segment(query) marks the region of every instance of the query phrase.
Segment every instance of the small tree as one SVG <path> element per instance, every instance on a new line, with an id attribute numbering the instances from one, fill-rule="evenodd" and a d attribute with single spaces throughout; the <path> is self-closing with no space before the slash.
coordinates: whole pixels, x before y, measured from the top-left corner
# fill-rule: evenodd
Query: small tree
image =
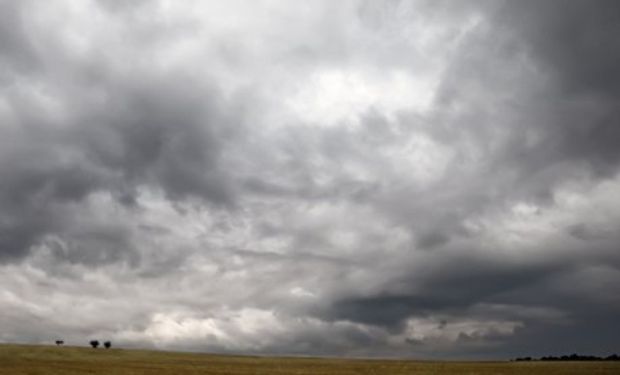
<path id="1" fill-rule="evenodd" d="M 97 340 L 91 340 L 90 343 L 91 346 L 96 349 L 99 345 L 99 341 Z"/>
<path id="2" fill-rule="evenodd" d="M 56 340 L 55 342 L 57 346 L 60 346 L 64 344 L 64 341 L 62 340 Z"/>
<path id="3" fill-rule="evenodd" d="M 109 349 L 111 346 L 111 342 L 109 341 L 105 341 L 104 344 L 103 344 L 106 349 Z"/>

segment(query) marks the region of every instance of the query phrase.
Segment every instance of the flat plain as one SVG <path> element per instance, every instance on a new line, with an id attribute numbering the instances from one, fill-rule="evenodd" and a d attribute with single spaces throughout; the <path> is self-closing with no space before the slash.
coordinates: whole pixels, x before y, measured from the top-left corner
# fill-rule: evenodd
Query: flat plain
<path id="1" fill-rule="evenodd" d="M 285 374 L 300 375 L 305 374 L 328 375 L 379 374 L 393 375 L 410 374 L 468 374 L 472 375 L 493 374 L 543 374 L 547 375 L 572 374 L 620 374 L 620 362 L 454 362 L 387 360 L 365 360 L 343 359 L 231 356 L 173 352 L 93 348 L 17 345 L 0 345 L 0 374 L 5 375 L 108 374 L 123 375 L 154 374 L 205 374 L 234 375 Z"/>

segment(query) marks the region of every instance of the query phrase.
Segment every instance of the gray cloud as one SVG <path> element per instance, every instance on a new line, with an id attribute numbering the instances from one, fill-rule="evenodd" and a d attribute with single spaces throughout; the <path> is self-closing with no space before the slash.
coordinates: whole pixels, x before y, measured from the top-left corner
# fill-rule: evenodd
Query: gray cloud
<path id="1" fill-rule="evenodd" d="M 44 4 L 0 2 L 5 20 L 0 27 L 0 263 L 2 341 L 45 342 L 59 337 L 82 345 L 92 337 L 113 339 L 118 345 L 226 352 L 472 358 L 554 354 L 578 351 L 605 354 L 614 346 L 620 281 L 618 189 L 616 39 L 618 5 L 604 1 L 468 2 L 458 5 L 429 1 L 313 3 L 296 8 L 284 2 L 215 4 L 202 2 L 168 5 L 150 0 L 120 6 L 107 2 L 73 3 L 57 1 Z"/>

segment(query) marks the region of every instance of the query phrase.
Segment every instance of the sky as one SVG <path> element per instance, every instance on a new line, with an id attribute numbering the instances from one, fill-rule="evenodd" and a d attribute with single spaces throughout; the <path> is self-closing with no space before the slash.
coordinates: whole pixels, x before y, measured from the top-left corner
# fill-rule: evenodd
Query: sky
<path id="1" fill-rule="evenodd" d="M 118 347 L 226 353 L 468 359 L 571 354 L 609 355 L 620 349 L 620 3 L 614 0 L 521 0 L 517 1 L 345 0 L 340 1 L 230 0 L 224 1 L 0 0 L 0 342 L 47 344 L 59 338 L 72 345 L 86 345 L 90 339 L 110 340 Z"/>

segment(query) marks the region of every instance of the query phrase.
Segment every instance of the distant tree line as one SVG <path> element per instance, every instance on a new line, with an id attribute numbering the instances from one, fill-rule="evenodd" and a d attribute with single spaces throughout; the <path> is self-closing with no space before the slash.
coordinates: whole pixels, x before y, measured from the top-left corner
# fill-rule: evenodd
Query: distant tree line
<path id="1" fill-rule="evenodd" d="M 570 354 L 572 355 L 552 356 L 544 356 L 537 359 L 530 357 L 519 357 L 514 359 L 514 361 L 620 361 L 620 356 L 613 354 L 606 357 L 602 357 L 590 355 L 586 355 Z"/>

